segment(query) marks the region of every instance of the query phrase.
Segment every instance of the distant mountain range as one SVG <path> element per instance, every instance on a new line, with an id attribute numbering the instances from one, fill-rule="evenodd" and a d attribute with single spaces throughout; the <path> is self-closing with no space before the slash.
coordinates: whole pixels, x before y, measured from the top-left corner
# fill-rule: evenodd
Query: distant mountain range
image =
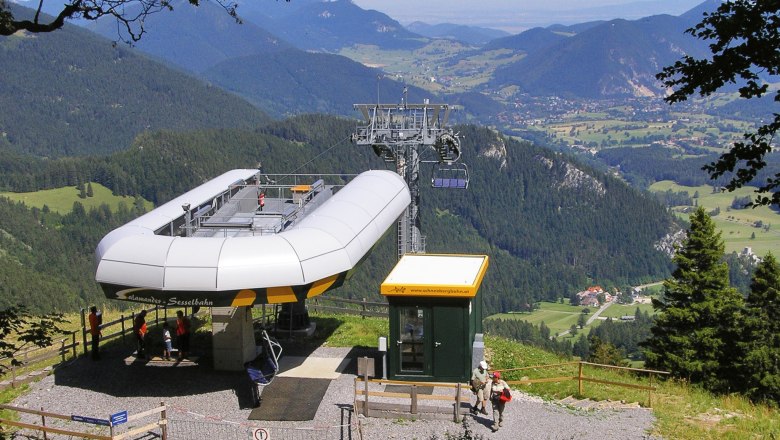
<path id="1" fill-rule="evenodd" d="M 564 36 L 560 33 L 547 30 L 529 30 L 514 38 L 517 49 L 526 51 L 527 56 L 518 62 L 496 70 L 490 85 L 494 89 L 516 84 L 523 92 L 535 95 L 550 95 L 595 98 L 622 96 L 662 96 L 664 92 L 662 86 L 655 76 L 665 66 L 672 64 L 684 54 L 700 57 L 707 56 L 707 47 L 705 43 L 683 33 L 688 26 L 687 20 L 666 15 L 660 15 L 633 21 L 615 20 L 593 26 L 571 36 Z"/>
<path id="2" fill-rule="evenodd" d="M 512 34 L 501 30 L 450 23 L 444 23 L 433 25 L 417 21 L 405 26 L 409 31 L 431 38 L 439 38 L 455 40 L 474 45 L 481 46 L 495 39 L 505 37 Z"/>

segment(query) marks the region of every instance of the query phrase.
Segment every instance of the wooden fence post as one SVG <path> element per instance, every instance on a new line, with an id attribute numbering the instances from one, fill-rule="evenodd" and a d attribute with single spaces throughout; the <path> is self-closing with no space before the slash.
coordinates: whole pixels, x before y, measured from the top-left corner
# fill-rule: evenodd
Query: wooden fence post
<path id="1" fill-rule="evenodd" d="M 358 413 L 357 410 L 357 400 L 358 402 L 357 395 L 358 378 L 357 375 L 354 379 L 354 384 L 353 391 L 354 389 L 353 398 L 353 411 L 356 415 Z"/>
<path id="2" fill-rule="evenodd" d="M 65 361 L 65 356 L 66 352 L 65 345 L 65 340 L 64 337 L 61 341 L 61 348 L 60 348 L 62 363 L 66 362 Z"/>
<path id="3" fill-rule="evenodd" d="M 45 415 L 41 414 L 42 424 L 43 428 L 44 427 L 46 426 L 46 422 Z M 44 440 L 47 440 L 47 433 L 44 429 L 43 434 L 43 436 Z M 41 406 L 41 410 L 42 414 L 44 412 L 44 408 L 42 407 Z"/>
<path id="4" fill-rule="evenodd" d="M 653 372 L 649 373 L 649 379 L 648 400 L 648 408 L 652 408 L 652 391 L 653 385 Z"/>
<path id="5" fill-rule="evenodd" d="M 460 417 L 461 395 L 461 383 L 457 383 L 456 392 L 455 404 L 454 413 L 454 420 L 452 420 L 456 423 L 460 423 Z"/>
<path id="6" fill-rule="evenodd" d="M 159 307 L 155 306 L 155 326 L 159 326 Z"/>
<path id="7" fill-rule="evenodd" d="M 87 353 L 87 338 L 86 334 L 87 334 L 86 326 L 85 313 L 85 309 L 82 308 L 80 312 L 81 316 L 81 328 L 82 334 L 83 350 L 85 356 Z"/>
<path id="8" fill-rule="evenodd" d="M 124 345 L 126 343 L 125 334 L 126 330 L 125 325 L 125 320 L 124 315 L 120 315 L 122 335 L 122 341 Z M 135 313 L 133 311 L 131 314 L 131 318 L 134 323 L 134 317 Z"/>
<path id="9" fill-rule="evenodd" d="M 578 374 L 578 397 L 583 395 L 583 363 L 579 361 Z"/>
<path id="10" fill-rule="evenodd" d="M 418 393 L 417 386 L 413 384 L 412 386 L 411 384 L 411 400 L 410 413 L 413 414 L 417 414 L 418 410 Z"/>
<path id="11" fill-rule="evenodd" d="M 160 416 L 161 430 L 161 434 L 162 440 L 167 440 L 167 414 L 166 409 L 162 409 Z M 161 401 L 160 405 L 165 408 L 165 405 L 164 401 Z"/>
<path id="12" fill-rule="evenodd" d="M 368 417 L 369 413 L 368 409 L 369 401 L 368 379 L 368 368 L 365 368 L 363 377 L 365 385 L 365 399 L 364 416 Z M 367 361 L 366 361 L 364 365 L 367 365 Z"/>
<path id="13" fill-rule="evenodd" d="M 76 343 L 75 342 L 76 337 L 76 333 L 75 331 L 71 333 L 72 339 L 71 337 L 71 341 L 73 357 L 75 359 L 77 355 Z"/>

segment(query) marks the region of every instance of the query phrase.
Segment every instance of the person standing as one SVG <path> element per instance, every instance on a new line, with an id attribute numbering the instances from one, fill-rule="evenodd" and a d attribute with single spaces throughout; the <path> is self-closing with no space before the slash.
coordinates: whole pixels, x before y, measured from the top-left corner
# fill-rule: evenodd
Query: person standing
<path id="1" fill-rule="evenodd" d="M 494 433 L 502 426 L 503 420 L 503 414 L 507 398 L 502 396 L 511 395 L 511 389 L 505 381 L 501 379 L 500 372 L 497 371 L 492 374 L 492 382 L 490 386 L 490 394 L 493 411 L 493 424 L 491 428 Z"/>
<path id="2" fill-rule="evenodd" d="M 147 327 L 145 319 L 147 312 L 146 310 L 142 310 L 136 317 L 134 321 L 134 325 L 133 330 L 137 340 L 137 349 L 136 358 L 145 358 L 146 356 L 145 336 L 147 332 Z"/>
<path id="3" fill-rule="evenodd" d="M 181 360 L 187 357 L 190 347 L 190 330 L 191 324 L 189 319 L 180 309 L 177 313 L 177 325 L 176 330 L 178 350 L 178 359 Z"/>
<path id="4" fill-rule="evenodd" d="M 170 331 L 170 327 L 167 321 L 163 323 L 163 334 L 162 332 L 163 338 L 164 348 L 163 357 L 166 361 L 171 359 L 172 345 L 172 340 Z"/>
<path id="5" fill-rule="evenodd" d="M 90 313 L 88 317 L 89 321 L 91 338 L 91 357 L 94 361 L 100 359 L 99 348 L 99 342 L 101 335 L 102 314 L 99 313 L 96 306 L 92 306 L 90 309 Z"/>
<path id="6" fill-rule="evenodd" d="M 488 366 L 485 360 L 481 360 L 478 367 L 473 370 L 471 378 L 471 388 L 477 399 L 471 410 L 472 415 L 480 412 L 486 415 L 488 414 L 486 408 L 488 390 L 486 390 L 489 381 L 488 376 Z M 480 402 L 482 406 L 481 411 L 478 409 Z"/>
<path id="7" fill-rule="evenodd" d="M 259 211 L 263 211 L 263 210 L 265 203 L 265 194 L 264 192 L 260 192 L 258 196 L 258 201 Z"/>

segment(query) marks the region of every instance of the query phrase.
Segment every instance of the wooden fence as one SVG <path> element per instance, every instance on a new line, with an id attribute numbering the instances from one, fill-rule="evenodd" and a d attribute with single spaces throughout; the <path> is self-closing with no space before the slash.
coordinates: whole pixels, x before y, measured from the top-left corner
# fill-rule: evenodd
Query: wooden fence
<path id="1" fill-rule="evenodd" d="M 471 396 L 471 392 L 463 393 L 467 389 L 465 384 L 456 383 L 395 381 L 396 380 L 372 379 L 364 376 L 355 378 L 353 407 L 356 414 L 361 414 L 367 417 L 394 418 L 410 418 L 425 419 L 447 417 L 452 417 L 453 422 L 460 422 L 463 415 L 469 412 L 470 405 L 469 400 Z M 409 392 L 369 391 L 369 383 L 392 385 L 398 385 L 409 388 Z M 451 388 L 451 392 L 443 394 L 426 394 L 418 392 L 421 387 Z M 448 405 L 422 404 L 421 401 L 432 402 L 443 402 Z M 361 401 L 358 396 L 364 396 Z M 393 402 L 387 402 L 388 398 Z"/>
<path id="2" fill-rule="evenodd" d="M 470 399 L 472 395 L 467 384 L 458 383 L 401 381 L 377 379 L 369 379 L 368 374 L 364 374 L 355 378 L 353 408 L 356 413 L 369 417 L 402 418 L 424 418 L 444 414 L 451 414 L 455 422 L 459 422 L 462 415 L 468 411 Z M 568 366 L 577 366 L 577 375 L 559 376 L 534 379 L 506 380 L 509 385 L 524 385 L 538 383 L 560 382 L 569 380 L 577 381 L 578 395 L 582 396 L 584 392 L 584 383 L 589 382 L 633 389 L 646 390 L 648 394 L 647 406 L 652 407 L 652 394 L 657 388 L 652 384 L 655 375 L 669 375 L 664 371 L 640 369 L 576 361 L 566 363 L 552 364 L 501 370 L 504 374 L 532 370 L 550 370 Z M 625 371 L 635 374 L 647 374 L 649 378 L 649 385 L 643 385 L 636 382 L 622 382 L 586 376 L 583 369 L 584 366 Z M 371 383 L 378 384 L 390 384 L 408 386 L 410 392 L 389 392 L 368 390 Z M 419 387 L 451 388 L 454 392 L 434 395 L 418 393 Z M 450 402 L 448 406 L 420 405 L 421 400 Z M 357 399 L 361 395 L 363 399 Z"/>
<path id="3" fill-rule="evenodd" d="M 319 295 L 309 299 L 307 307 L 311 311 L 316 311 L 330 313 L 339 313 L 357 315 L 364 317 L 389 317 L 389 307 L 387 302 L 372 302 L 368 301 L 364 298 L 360 300 L 346 299 Z"/>
<path id="4" fill-rule="evenodd" d="M 49 361 L 56 358 L 60 358 L 60 361 L 54 363 L 55 366 L 63 363 L 77 356 L 77 348 L 79 344 L 76 340 L 76 331 L 67 333 L 66 337 L 55 341 L 52 345 L 44 347 L 35 347 L 16 353 L 13 359 L 7 358 L 0 359 L 6 369 L 10 375 L 9 379 L 0 382 L 0 390 L 10 387 L 14 388 L 19 385 L 26 384 L 49 374 L 53 371 L 53 366 L 46 367 L 41 370 L 30 372 L 26 372 L 32 365 Z M 14 360 L 22 365 L 16 365 Z"/>
<path id="5" fill-rule="evenodd" d="M 42 432 L 45 440 L 48 433 L 66 435 L 82 438 L 101 440 L 122 440 L 130 438 L 138 434 L 159 430 L 159 436 L 155 431 L 152 435 L 167 440 L 167 420 L 165 403 L 161 402 L 160 406 L 140 413 L 130 415 L 126 412 L 114 414 L 105 419 L 84 416 L 60 414 L 46 411 L 42 408 L 37 410 L 9 405 L 0 405 L 0 409 L 35 415 L 40 417 L 40 424 L 28 423 L 0 418 L 0 425 L 5 425 Z M 158 420 L 136 427 L 133 422 L 159 414 Z M 102 426 L 107 428 L 107 433 L 95 433 L 94 426 Z M 60 421 L 57 426 L 47 425 L 47 418 Z M 90 425 L 90 431 L 85 430 L 79 430 L 78 426 Z M 118 433 L 123 427 L 128 427 L 125 432 Z"/>
<path id="6" fill-rule="evenodd" d="M 500 370 L 502 374 L 515 372 L 519 372 L 537 369 L 550 369 L 568 366 L 577 366 L 577 375 L 550 377 L 535 379 L 506 380 L 507 384 L 512 385 L 521 385 L 539 383 L 559 382 L 570 380 L 577 381 L 577 394 L 581 396 L 584 395 L 584 383 L 588 382 L 633 389 L 644 390 L 648 392 L 647 406 L 652 408 L 652 394 L 657 388 L 653 383 L 655 375 L 667 375 L 671 373 L 663 371 L 633 368 L 593 363 L 582 361 L 572 362 L 517 368 Z M 615 370 L 629 372 L 640 375 L 647 375 L 649 379 L 649 385 L 644 385 L 634 382 L 633 383 L 602 379 L 584 375 L 584 366 L 591 366 L 600 369 Z"/>
<path id="7" fill-rule="evenodd" d="M 0 390 L 28 383 L 51 373 L 55 367 L 77 356 L 78 345 L 82 345 L 83 353 L 87 355 L 91 345 L 88 340 L 89 330 L 87 310 L 81 309 L 81 328 L 75 331 L 67 332 L 65 337 L 46 347 L 35 347 L 16 353 L 13 358 L 22 365 L 15 365 L 10 358 L 0 359 L 10 375 L 8 379 L 0 382 Z M 104 323 L 99 327 L 104 333 L 108 328 L 108 334 L 103 333 L 100 340 L 101 344 L 112 339 L 121 338 L 124 343 L 128 335 L 132 335 L 133 323 L 137 315 L 134 311 L 127 315 L 122 314 L 118 319 Z M 160 325 L 161 315 L 163 320 L 168 320 L 168 309 L 164 307 L 147 308 L 147 318 L 154 315 L 154 321 L 149 320 L 148 324 Z M 32 372 L 27 372 L 33 365 L 49 361 L 59 357 L 60 361 Z M 76 340 L 79 333 L 81 334 L 81 341 Z M 184 307 L 184 313 L 187 314 L 188 309 Z"/>

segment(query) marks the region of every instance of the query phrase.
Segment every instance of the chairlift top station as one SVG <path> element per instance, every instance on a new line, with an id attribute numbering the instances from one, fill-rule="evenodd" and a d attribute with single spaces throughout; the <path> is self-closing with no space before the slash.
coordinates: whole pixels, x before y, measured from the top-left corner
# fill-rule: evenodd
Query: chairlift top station
<path id="1" fill-rule="evenodd" d="M 257 169 L 241 169 L 229 171 L 112 231 L 101 240 L 96 249 L 96 279 L 108 298 L 150 304 L 176 307 L 195 306 L 211 307 L 214 320 L 215 368 L 242 369 L 243 364 L 254 357 L 254 339 L 247 308 L 257 304 L 285 304 L 305 310 L 305 300 L 341 285 L 391 226 L 396 222 L 398 255 L 426 253 L 419 218 L 420 163 L 433 163 L 432 187 L 467 189 L 468 169 L 459 162 L 461 154 L 458 135 L 446 126 L 450 111 L 447 104 L 407 104 L 405 97 L 403 104 L 356 104 L 355 108 L 364 116 L 365 125 L 359 125 L 351 137 L 355 144 L 368 146 L 395 170 L 370 170 L 357 175 L 343 187 L 325 181 L 333 176 L 268 175 Z M 217 339 L 217 321 L 226 324 L 220 328 L 239 327 L 242 337 Z M 225 355 L 224 351 L 238 351 L 239 355 Z M 265 197 L 263 206 L 258 202 L 261 194 Z"/>

